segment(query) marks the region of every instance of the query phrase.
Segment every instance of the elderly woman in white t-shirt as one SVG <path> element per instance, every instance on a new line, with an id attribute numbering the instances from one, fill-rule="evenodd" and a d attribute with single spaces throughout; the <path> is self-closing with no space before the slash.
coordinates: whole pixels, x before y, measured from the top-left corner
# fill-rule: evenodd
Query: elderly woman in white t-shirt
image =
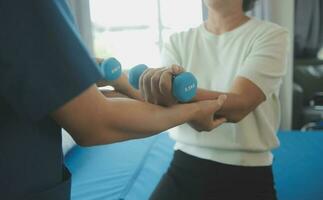
<path id="1" fill-rule="evenodd" d="M 227 98 L 221 110 L 214 115 L 201 118 L 179 127 L 169 135 L 176 141 L 174 158 L 167 172 L 152 195 L 151 199 L 195 199 L 199 200 L 212 199 L 226 200 L 230 199 L 263 200 L 271 200 L 276 199 L 272 169 L 273 158 L 271 150 L 279 145 L 276 134 L 280 121 L 279 89 L 286 70 L 286 59 L 288 43 L 288 32 L 278 25 L 248 17 L 244 12 L 253 7 L 255 0 L 203 0 L 208 9 L 208 18 L 204 23 L 197 27 L 172 35 L 169 42 L 165 44 L 162 54 L 163 66 L 173 67 L 146 70 L 140 79 L 140 89 L 146 101 L 157 104 L 169 106 L 177 103 L 171 94 L 171 77 L 185 70 L 193 73 L 197 77 L 199 88 L 195 100 L 215 99 L 224 94 Z M 225 123 L 218 127 L 213 124 L 218 124 L 219 120 Z"/>

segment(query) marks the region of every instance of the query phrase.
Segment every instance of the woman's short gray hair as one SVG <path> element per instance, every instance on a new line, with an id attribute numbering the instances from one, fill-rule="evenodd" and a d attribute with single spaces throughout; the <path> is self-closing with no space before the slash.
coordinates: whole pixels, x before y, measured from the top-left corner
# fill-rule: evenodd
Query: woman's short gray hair
<path id="1" fill-rule="evenodd" d="M 243 0 L 243 9 L 245 12 L 250 10 L 254 8 L 255 4 L 256 1 L 259 1 L 257 0 Z"/>

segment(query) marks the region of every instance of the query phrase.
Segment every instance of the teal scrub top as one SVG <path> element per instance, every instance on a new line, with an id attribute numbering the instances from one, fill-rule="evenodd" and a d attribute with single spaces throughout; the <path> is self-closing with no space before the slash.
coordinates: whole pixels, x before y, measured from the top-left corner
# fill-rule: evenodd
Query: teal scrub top
<path id="1" fill-rule="evenodd" d="M 102 77 L 94 61 L 89 54 L 81 41 L 67 4 L 64 0 L 33 0 L 29 1 L 11 0 L 0 0 L 0 199 L 30 199 L 63 200 L 70 199 L 70 175 L 64 166 L 61 145 L 61 127 L 50 117 L 51 113 L 81 93 Z"/>

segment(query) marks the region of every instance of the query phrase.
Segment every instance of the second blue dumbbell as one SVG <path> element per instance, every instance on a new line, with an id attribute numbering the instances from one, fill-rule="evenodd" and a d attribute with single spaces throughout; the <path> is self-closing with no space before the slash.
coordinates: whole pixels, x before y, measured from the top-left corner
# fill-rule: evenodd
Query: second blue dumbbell
<path id="1" fill-rule="evenodd" d="M 193 74 L 189 72 L 184 72 L 176 76 L 174 76 L 172 86 L 172 93 L 173 95 L 178 101 L 183 102 L 187 102 L 191 100 L 195 97 L 197 89 L 197 80 Z M 139 89 L 139 81 L 140 77 L 145 70 L 149 68 L 145 65 L 143 63 L 132 68 L 129 72 L 129 82 L 134 88 Z"/>
<path id="2" fill-rule="evenodd" d="M 121 75 L 122 74 L 122 70 L 120 62 L 116 59 L 112 57 L 112 58 L 107 59 L 102 62 L 99 67 L 100 67 L 99 69 L 105 79 L 105 80 L 109 81 L 113 81 L 118 79 Z"/>

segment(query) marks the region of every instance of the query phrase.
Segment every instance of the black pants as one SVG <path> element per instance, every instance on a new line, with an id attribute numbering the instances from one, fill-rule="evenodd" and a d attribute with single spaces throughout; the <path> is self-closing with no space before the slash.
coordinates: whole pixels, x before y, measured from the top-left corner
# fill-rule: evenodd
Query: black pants
<path id="1" fill-rule="evenodd" d="M 276 200 L 276 193 L 274 187 L 273 175 L 271 166 L 265 167 L 251 167 L 233 166 L 194 157 L 181 151 L 176 151 L 174 157 L 168 170 L 161 180 L 150 198 L 152 200 Z"/>

